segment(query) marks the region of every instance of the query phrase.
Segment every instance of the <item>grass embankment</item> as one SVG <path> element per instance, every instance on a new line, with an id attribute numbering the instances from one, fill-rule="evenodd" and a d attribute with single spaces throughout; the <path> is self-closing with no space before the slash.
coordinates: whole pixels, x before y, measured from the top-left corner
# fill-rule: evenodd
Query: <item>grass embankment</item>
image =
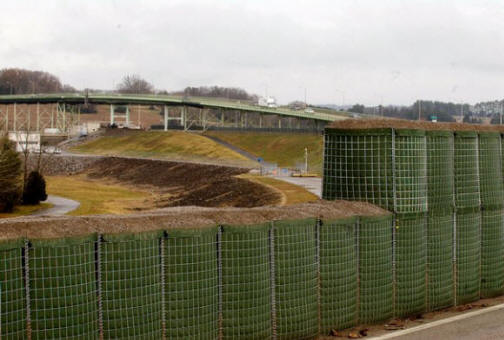
<path id="1" fill-rule="evenodd" d="M 107 136 L 99 138 L 72 148 L 73 152 L 88 153 L 102 155 L 109 155 L 128 156 L 150 158 L 163 158 L 177 160 L 186 160 L 208 162 L 221 162 L 244 166 L 254 166 L 254 163 L 243 156 L 217 143 L 197 134 L 178 131 L 172 131 L 164 132 L 153 131 L 149 132 L 139 132 L 121 136 Z"/>
<path id="2" fill-rule="evenodd" d="M 277 191 L 281 193 L 283 198 L 280 205 L 290 205 L 299 203 L 312 202 L 318 200 L 318 197 L 304 188 L 287 182 L 269 177 L 258 176 L 256 175 L 245 174 L 245 175 L 238 176 L 272 188 Z"/>
<path id="3" fill-rule="evenodd" d="M 87 179 L 83 176 L 76 176 L 72 177 L 64 176 L 47 176 L 46 179 L 48 193 L 77 201 L 81 204 L 78 208 L 67 215 L 115 214 L 125 214 L 132 213 L 141 208 L 149 208 L 148 202 L 151 195 L 147 192 L 129 188 L 124 186 L 101 183 L 97 181 Z"/>
<path id="4" fill-rule="evenodd" d="M 241 132 L 229 132 L 211 131 L 206 133 L 244 150 L 258 157 L 262 158 L 267 162 L 275 163 L 280 167 L 289 167 L 304 166 L 304 149 L 308 148 L 308 170 L 319 175 L 322 175 L 323 141 L 323 136 L 311 134 L 273 133 Z"/>
<path id="5" fill-rule="evenodd" d="M 0 213 L 0 218 L 7 218 L 25 216 L 30 215 L 41 210 L 50 209 L 53 205 L 49 203 L 41 203 L 37 205 L 23 205 L 15 206 L 14 211 L 10 213 Z"/>

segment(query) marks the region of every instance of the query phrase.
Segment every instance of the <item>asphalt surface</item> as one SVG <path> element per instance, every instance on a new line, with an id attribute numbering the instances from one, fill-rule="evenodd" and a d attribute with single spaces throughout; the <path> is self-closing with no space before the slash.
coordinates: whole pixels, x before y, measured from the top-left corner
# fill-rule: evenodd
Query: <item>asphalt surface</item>
<path id="1" fill-rule="evenodd" d="M 440 320 L 403 331 L 392 333 L 388 335 L 370 338 L 370 339 L 381 340 L 389 339 L 400 340 L 434 340 L 441 339 L 445 340 L 494 339 L 504 339 L 504 304 L 481 310 L 467 313 L 449 318 Z"/>
<path id="2" fill-rule="evenodd" d="M 284 181 L 303 187 L 312 193 L 320 197 L 322 192 L 322 178 L 316 177 L 300 177 L 280 176 L 273 176 L 273 178 Z"/>
<path id="3" fill-rule="evenodd" d="M 63 215 L 78 208 L 80 204 L 79 202 L 69 199 L 58 196 L 49 195 L 45 203 L 49 203 L 54 204 L 52 208 L 41 210 L 31 215 L 33 216 L 58 216 Z"/>

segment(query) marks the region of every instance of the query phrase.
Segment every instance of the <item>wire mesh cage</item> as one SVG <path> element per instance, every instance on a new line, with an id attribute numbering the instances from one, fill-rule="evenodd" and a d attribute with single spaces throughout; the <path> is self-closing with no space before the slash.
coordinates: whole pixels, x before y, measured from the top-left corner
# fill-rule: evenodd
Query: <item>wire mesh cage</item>
<path id="1" fill-rule="evenodd" d="M 486 298 L 504 294 L 504 292 L 504 230 L 504 222 L 503 209 L 489 210 L 483 209 L 482 214 L 481 239 L 481 296 Z"/>
<path id="2" fill-rule="evenodd" d="M 363 201 L 375 204 L 389 210 L 393 210 L 393 174 L 392 151 L 393 141 L 391 129 L 349 130 L 326 129 L 325 140 L 323 198 L 329 200 L 339 199 Z"/>
<path id="3" fill-rule="evenodd" d="M 271 289 L 269 232 L 272 224 L 267 223 L 262 225 L 250 226 L 224 226 L 222 233 L 221 255 L 222 261 L 222 334 L 224 339 L 249 338 L 266 339 L 272 337 L 272 304 Z"/>
<path id="4" fill-rule="evenodd" d="M 100 264 L 101 278 L 100 283 L 102 300 L 103 334 L 104 338 L 162 338 L 162 310 L 163 302 L 162 297 L 161 274 L 160 240 L 163 233 L 157 232 L 145 232 L 137 234 L 104 235 L 101 245 Z"/>
<path id="5" fill-rule="evenodd" d="M 479 132 L 479 152 L 478 156 L 479 162 L 480 192 L 481 190 L 481 206 L 485 208 L 496 209 L 504 207 L 504 190 L 502 172 L 501 138 L 499 133 L 485 132 Z"/>
<path id="6" fill-rule="evenodd" d="M 428 282 L 427 286 L 428 290 L 428 310 L 432 311 L 452 306 L 454 305 L 454 284 L 453 261 L 454 221 L 452 209 L 443 211 L 428 212 L 427 229 L 427 270 Z"/>
<path id="7" fill-rule="evenodd" d="M 456 212 L 456 265 L 455 269 L 456 281 L 456 304 L 463 304 L 474 301 L 479 299 L 480 293 L 480 265 L 481 253 L 480 249 L 481 243 L 481 213 L 479 208 L 467 208 Z"/>
<path id="8" fill-rule="evenodd" d="M 165 281 L 164 285 L 165 303 L 166 339 L 217 339 L 219 334 L 218 321 L 218 282 L 217 259 L 217 227 L 204 229 L 193 229 L 169 230 L 168 235 L 164 243 L 164 252 L 163 256 Z"/>
<path id="9" fill-rule="evenodd" d="M 442 216 L 444 211 L 453 209 L 454 205 L 454 136 L 452 131 L 426 131 L 427 161 L 428 204 L 428 208 L 429 212 L 434 213 L 440 211 Z"/>
<path id="10" fill-rule="evenodd" d="M 424 312 L 426 309 L 426 275 L 427 253 L 427 221 L 425 212 L 416 214 L 397 214 L 395 218 L 395 316 L 403 317 L 405 316 Z"/>
<path id="11" fill-rule="evenodd" d="M 319 269 L 320 291 L 320 314 L 321 334 L 327 334 L 333 329 L 342 329 L 354 326 L 358 321 L 358 258 L 357 235 L 357 223 L 358 219 L 354 218 L 331 220 L 323 220 L 319 228 Z"/>
<path id="12" fill-rule="evenodd" d="M 70 238 L 59 240 L 36 240 L 32 242 L 29 251 L 29 267 L 31 322 L 31 339 L 76 339 L 99 338 L 98 313 L 98 304 L 95 273 L 95 250 L 97 239 L 96 234 L 88 237 Z"/>
<path id="13" fill-rule="evenodd" d="M 370 129 L 364 130 L 348 130 L 326 129 L 325 142 L 323 199 L 336 199 L 353 200 L 369 202 L 398 213 L 427 212 L 427 177 L 426 144 L 425 132 L 421 130 Z"/>
<path id="14" fill-rule="evenodd" d="M 309 338 L 317 336 L 319 331 L 318 326 L 318 285 L 316 255 L 316 240 L 315 236 L 316 219 L 310 219 L 290 221 L 274 221 L 274 230 L 275 290 L 276 320 L 277 339 Z"/>
<path id="15" fill-rule="evenodd" d="M 393 313 L 393 276 L 392 219 L 392 215 L 377 217 L 362 217 L 359 224 L 358 237 L 359 277 L 359 323 L 371 323 L 386 320 L 392 317 Z"/>
<path id="16" fill-rule="evenodd" d="M 470 131 L 455 131 L 454 145 L 455 147 L 454 152 L 455 192 L 455 205 L 457 209 L 480 207 L 480 190 L 478 152 L 478 136 L 476 132 Z"/>
<path id="17" fill-rule="evenodd" d="M 0 314 L 0 339 L 21 339 L 26 337 L 27 318 L 26 301 L 26 294 L 24 282 L 23 263 L 23 240 L 14 240 L 8 241 L 0 242 L 0 290 L 1 307 Z"/>

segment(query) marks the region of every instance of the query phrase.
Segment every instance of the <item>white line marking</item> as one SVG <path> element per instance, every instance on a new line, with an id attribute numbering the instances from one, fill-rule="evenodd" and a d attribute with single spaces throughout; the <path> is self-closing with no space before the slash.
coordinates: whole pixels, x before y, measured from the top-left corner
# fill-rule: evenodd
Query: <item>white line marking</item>
<path id="1" fill-rule="evenodd" d="M 423 330 L 432 328 L 438 326 L 461 320 L 469 318 L 475 316 L 502 309 L 504 309 L 504 304 L 501 304 L 489 307 L 479 310 L 462 314 L 447 318 L 435 321 L 422 325 L 403 330 L 388 334 L 380 336 L 369 338 L 375 340 L 381 340 L 390 339 L 401 336 L 417 332 Z"/>

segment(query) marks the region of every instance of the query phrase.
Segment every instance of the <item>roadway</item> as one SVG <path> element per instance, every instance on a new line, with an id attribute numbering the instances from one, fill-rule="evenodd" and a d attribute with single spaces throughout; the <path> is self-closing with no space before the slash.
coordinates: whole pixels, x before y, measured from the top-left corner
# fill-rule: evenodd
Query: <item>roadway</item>
<path id="1" fill-rule="evenodd" d="M 226 110 L 234 110 L 246 112 L 254 112 L 264 114 L 270 114 L 307 119 L 312 119 L 318 121 L 331 122 L 348 118 L 348 113 L 342 111 L 340 115 L 336 115 L 319 112 L 306 112 L 303 110 L 292 110 L 285 108 L 279 108 L 267 107 L 243 103 L 236 101 L 229 101 L 206 98 L 194 98 L 156 95 L 135 95 L 129 94 L 125 95 L 117 94 L 73 94 L 66 93 L 64 94 L 36 94 L 14 95 L 0 95 L 0 104 L 12 104 L 16 103 L 23 104 L 50 103 L 82 104 L 86 103 L 122 105 L 134 104 L 143 105 L 155 105 L 178 106 Z"/>

